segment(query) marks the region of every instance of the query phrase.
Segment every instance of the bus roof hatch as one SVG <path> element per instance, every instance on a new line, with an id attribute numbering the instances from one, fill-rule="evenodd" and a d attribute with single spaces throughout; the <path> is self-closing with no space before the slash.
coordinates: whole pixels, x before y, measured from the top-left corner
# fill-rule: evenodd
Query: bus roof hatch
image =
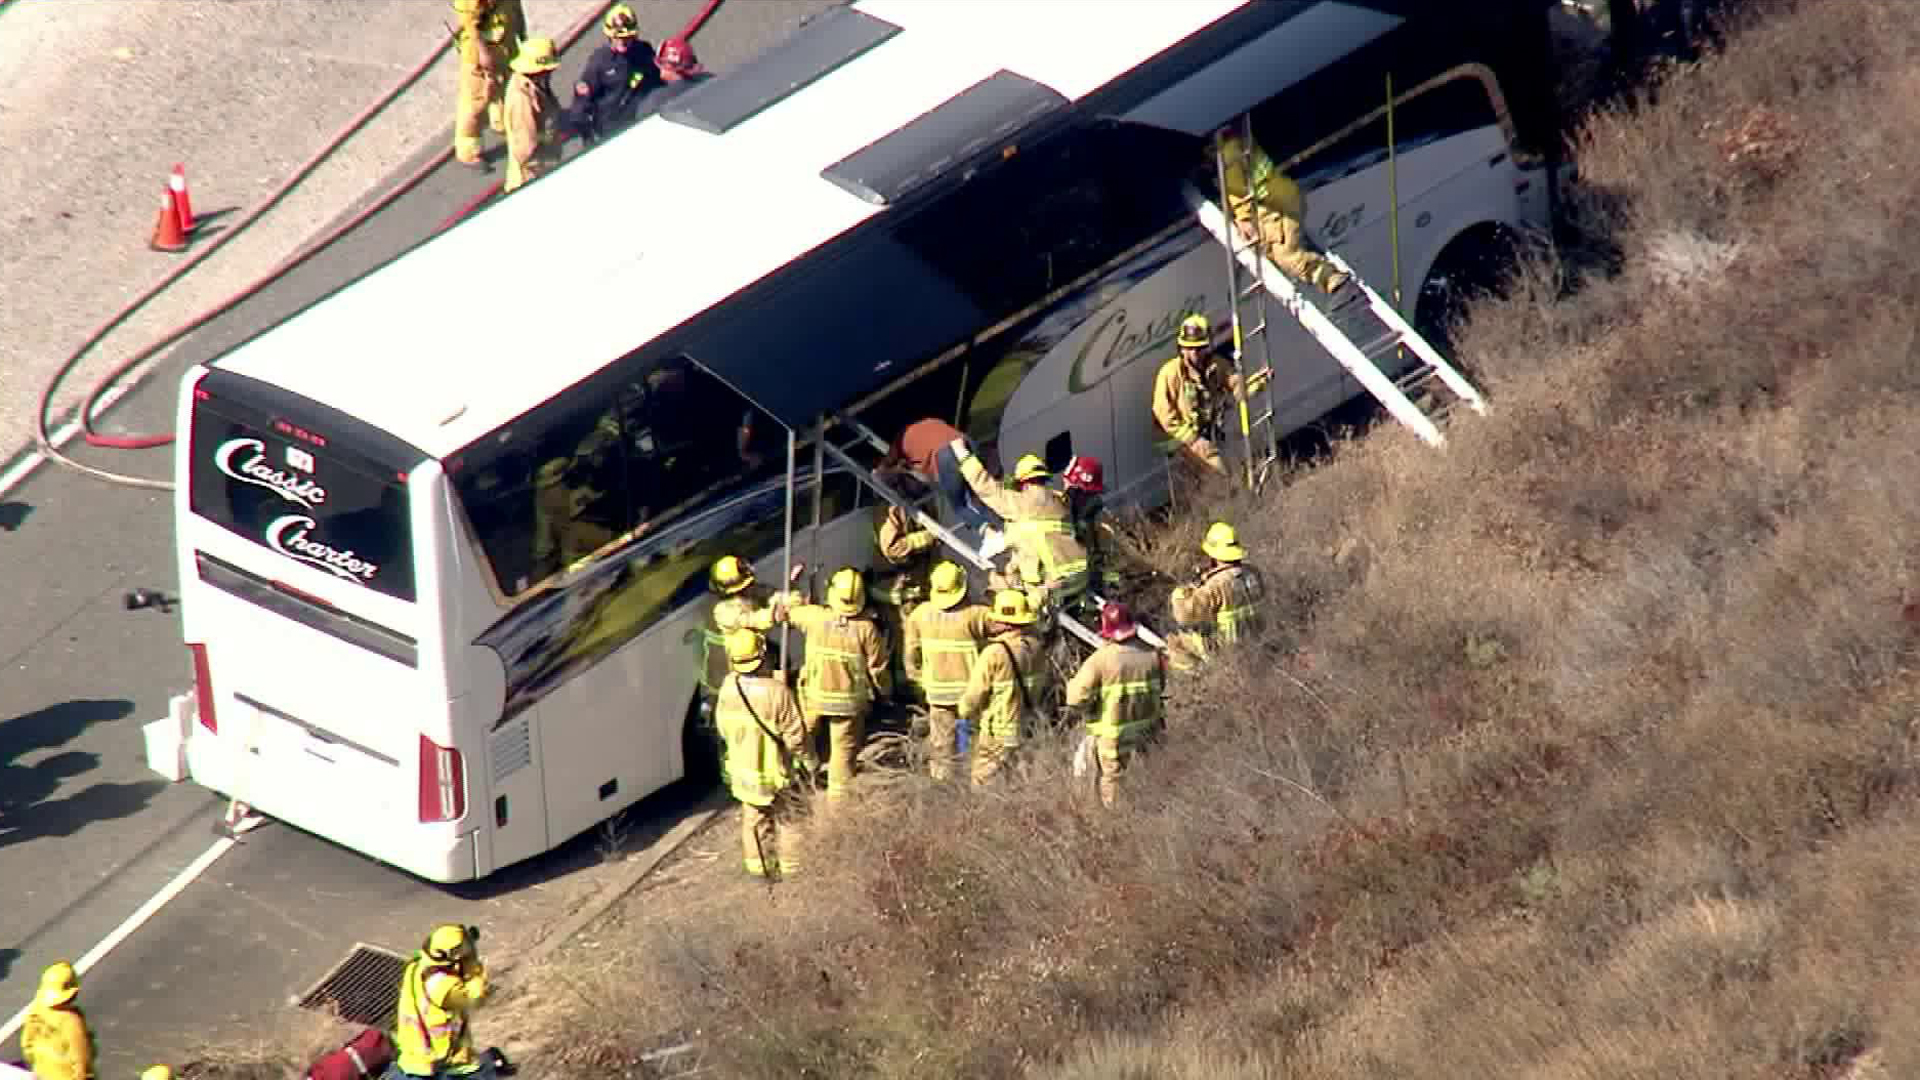
<path id="1" fill-rule="evenodd" d="M 660 113 L 665 119 L 712 134 L 722 134 L 766 108 L 782 100 L 899 33 L 901 27 L 847 6 L 823 12 L 792 36 L 762 52 L 753 62 L 726 78 L 708 80 L 675 101 Z"/>
<path id="2" fill-rule="evenodd" d="M 985 151 L 996 141 L 1012 138 L 1044 115 L 1068 107 L 1068 99 L 1045 85 L 1003 69 L 888 135 L 823 170 L 822 177 L 871 204 L 888 205 Z"/>

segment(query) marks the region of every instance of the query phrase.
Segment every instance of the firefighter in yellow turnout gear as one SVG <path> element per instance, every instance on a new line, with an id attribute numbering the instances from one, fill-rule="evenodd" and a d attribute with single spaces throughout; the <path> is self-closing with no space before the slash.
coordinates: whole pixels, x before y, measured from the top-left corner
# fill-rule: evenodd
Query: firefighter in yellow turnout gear
<path id="1" fill-rule="evenodd" d="M 434 929 L 403 970 L 398 995 L 394 1038 L 396 1071 L 410 1077 L 460 1076 L 488 1080 L 497 1075 L 491 1055 L 475 1054 L 469 1020 L 469 1011 L 488 995 L 487 973 L 477 954 L 478 929 L 448 923 Z"/>
<path id="2" fill-rule="evenodd" d="M 458 77 L 453 143 L 456 160 L 468 166 L 485 167 L 481 157 L 482 123 L 487 123 L 497 132 L 505 132 L 504 95 L 510 59 L 517 53 L 527 32 L 521 0 L 452 0 L 457 23 Z"/>
<path id="3" fill-rule="evenodd" d="M 1065 701 L 1069 709 L 1085 707 L 1091 710 L 1085 729 L 1095 742 L 1099 796 L 1104 806 L 1114 807 L 1118 794 L 1118 778 L 1135 752 L 1159 735 L 1164 726 L 1165 671 L 1160 653 L 1137 640 L 1136 624 L 1125 605 L 1110 601 L 1101 610 L 1100 635 L 1107 640 L 1080 666 L 1067 685 Z"/>
<path id="4" fill-rule="evenodd" d="M 905 625 L 907 620 L 927 595 L 927 565 L 938 542 L 932 533 L 920 527 L 905 511 L 891 504 L 883 504 L 875 508 L 876 518 L 875 544 L 882 565 L 889 567 L 869 582 L 868 598 L 874 605 L 886 634 L 896 692 L 903 693 L 915 683 L 906 667 Z"/>
<path id="5" fill-rule="evenodd" d="M 93 1035 L 76 1001 L 80 979 L 71 964 L 61 960 L 43 969 L 36 993 L 21 1026 L 20 1047 L 24 1062 L 37 1080 L 92 1080 L 95 1049 Z"/>
<path id="6" fill-rule="evenodd" d="M 1190 671 L 1210 657 L 1218 647 L 1228 646 L 1254 636 L 1261 626 L 1261 606 L 1264 600 L 1264 584 L 1257 570 L 1244 562 L 1246 553 L 1239 543 L 1234 526 L 1224 521 L 1212 523 L 1202 542 L 1202 550 L 1213 562 L 1194 585 L 1177 587 L 1170 597 L 1173 616 L 1183 629 L 1172 637 L 1169 660 L 1177 670 Z"/>
<path id="7" fill-rule="evenodd" d="M 1031 631 L 1037 617 L 1024 592 L 1008 589 L 997 593 L 991 613 L 996 632 L 975 658 L 957 711 L 973 725 L 971 782 L 976 786 L 987 784 L 1013 763 L 1025 736 L 1039 721 L 1039 709 L 1053 677 L 1041 637 Z"/>
<path id="8" fill-rule="evenodd" d="M 1179 354 L 1163 363 L 1155 378 L 1151 401 L 1152 416 L 1166 438 L 1161 449 L 1180 455 L 1191 464 L 1224 476 L 1227 471 L 1217 441 L 1218 411 L 1227 398 L 1240 395 L 1239 379 L 1212 351 L 1211 322 L 1202 314 L 1192 314 L 1181 321 L 1176 342 Z M 1258 392 L 1271 377 L 1271 370 L 1263 369 L 1248 377 L 1248 392 Z"/>
<path id="9" fill-rule="evenodd" d="M 1047 485 L 1050 474 L 1039 457 L 1028 453 L 1015 464 L 1012 489 L 998 483 L 962 440 L 955 440 L 951 447 L 960 463 L 962 476 L 981 501 L 1005 520 L 1005 538 L 1021 578 L 1040 581 L 1040 601 L 1065 605 L 1083 594 L 1088 587 L 1089 567 L 1086 550 L 1076 537 L 1071 510 L 1065 496 Z"/>
<path id="10" fill-rule="evenodd" d="M 726 648 L 731 670 L 722 685 L 716 704 L 716 720 L 726 747 L 726 770 L 731 793 L 741 806 L 743 866 L 753 876 L 788 875 L 798 871 L 800 842 L 797 823 L 804 781 L 816 768 L 807 724 L 794 693 L 781 676 L 765 671 L 767 651 L 764 636 L 752 629 L 738 628 L 727 634 Z"/>
<path id="11" fill-rule="evenodd" d="M 549 77 L 559 64 L 556 46 L 551 38 L 537 37 L 526 40 L 511 63 L 513 74 L 505 93 L 505 119 L 508 155 L 506 176 L 502 191 L 511 192 L 548 171 L 559 162 L 563 135 L 560 107 L 549 85 Z"/>
<path id="12" fill-rule="evenodd" d="M 838 569 L 829 582 L 826 605 L 776 602 L 776 618 L 784 618 L 805 635 L 805 660 L 800 679 L 800 698 L 810 739 L 824 719 L 828 727 L 830 746 L 827 783 L 828 802 L 844 799 L 850 785 L 855 756 L 863 738 L 865 721 L 876 700 L 893 697 L 889 654 L 884 633 L 867 607 L 863 577 L 856 567 Z"/>
<path id="13" fill-rule="evenodd" d="M 965 692 L 975 657 L 992 632 L 992 621 L 987 607 L 964 603 L 968 588 L 965 572 L 956 564 L 945 560 L 934 567 L 929 600 L 914 610 L 905 627 L 904 664 L 908 678 L 920 688 L 928 709 L 928 755 L 930 776 L 941 781 L 950 777 L 957 752 L 956 733 L 960 714 L 958 708 Z"/>
<path id="14" fill-rule="evenodd" d="M 1318 253 L 1306 248 L 1302 225 L 1306 212 L 1306 197 L 1297 184 L 1283 173 L 1257 143 L 1248 143 L 1239 132 L 1224 131 L 1221 146 L 1228 207 L 1240 232 L 1249 240 L 1256 240 L 1276 267 L 1295 279 L 1333 294 L 1348 278 Z"/>
<path id="15" fill-rule="evenodd" d="M 709 588 L 721 597 L 710 611 L 703 630 L 703 654 L 700 683 L 702 692 L 710 703 L 731 671 L 727 649 L 727 636 L 741 627 L 765 633 L 776 624 L 770 594 L 758 584 L 751 564 L 733 554 L 717 559 L 709 570 Z"/>

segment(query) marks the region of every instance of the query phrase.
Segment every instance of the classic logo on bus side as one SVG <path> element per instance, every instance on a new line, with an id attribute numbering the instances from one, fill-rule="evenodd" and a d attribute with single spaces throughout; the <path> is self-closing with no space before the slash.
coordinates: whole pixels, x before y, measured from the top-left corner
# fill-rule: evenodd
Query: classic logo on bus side
<path id="1" fill-rule="evenodd" d="M 215 464 L 222 473 L 238 481 L 271 490 L 286 500 L 311 510 L 325 503 L 327 496 L 326 488 L 310 478 L 275 469 L 267 462 L 264 444 L 260 439 L 236 438 L 222 444 L 214 453 Z M 245 456 L 236 465 L 234 460 L 244 452 Z"/>
<path id="2" fill-rule="evenodd" d="M 1183 298 L 1174 308 L 1160 311 L 1141 324 L 1129 325 L 1129 311 L 1123 306 L 1115 305 L 1106 316 L 1095 323 L 1074 358 L 1068 380 L 1068 393 L 1076 394 L 1092 388 L 1126 365 L 1151 353 L 1165 353 L 1164 359 L 1174 355 L 1173 343 L 1181 320 L 1188 314 L 1206 311 L 1207 297 L 1197 294 Z"/>
<path id="3" fill-rule="evenodd" d="M 310 531 L 317 526 L 314 518 L 293 513 L 276 519 L 265 530 L 266 543 L 273 549 L 291 558 L 318 566 L 341 578 L 363 583 L 374 578 L 380 569 L 378 564 L 358 558 L 353 550 L 339 550 L 313 539 Z"/>

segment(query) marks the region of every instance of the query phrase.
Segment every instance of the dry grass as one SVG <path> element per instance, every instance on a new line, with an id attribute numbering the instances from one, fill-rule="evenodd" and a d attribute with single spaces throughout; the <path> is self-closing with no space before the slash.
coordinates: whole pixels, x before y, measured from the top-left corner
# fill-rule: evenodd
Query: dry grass
<path id="1" fill-rule="evenodd" d="M 639 894 L 619 924 L 546 978 L 548 1036 L 529 1040 L 562 1065 L 665 1073 L 641 1051 L 697 1037 L 702 1051 L 677 1066 L 730 1077 L 1674 1077 L 1920 1076 L 1920 948 L 1915 645 L 1920 629 L 1920 370 L 1913 355 L 1920 268 L 1902 249 L 1920 224 L 1920 29 L 1902 0 L 1783 3 L 1698 66 L 1669 73 L 1657 105 L 1594 116 L 1579 132 L 1577 221 L 1618 272 L 1532 265 L 1509 300 L 1480 306 L 1458 340 L 1496 397 L 1493 416 L 1456 422 L 1444 455 L 1393 429 L 1343 444 L 1266 505 L 1223 502 L 1135 540 L 1143 556 L 1177 577 L 1212 512 L 1237 518 L 1274 594 L 1268 640 L 1175 689 L 1173 737 L 1130 776 L 1127 811 L 1107 815 L 1068 774 L 1066 740 L 1043 738 L 1022 781 L 984 795 L 897 777 L 813 829 L 806 876 L 771 892 L 736 880 L 731 821 L 710 835 L 711 872 Z"/>

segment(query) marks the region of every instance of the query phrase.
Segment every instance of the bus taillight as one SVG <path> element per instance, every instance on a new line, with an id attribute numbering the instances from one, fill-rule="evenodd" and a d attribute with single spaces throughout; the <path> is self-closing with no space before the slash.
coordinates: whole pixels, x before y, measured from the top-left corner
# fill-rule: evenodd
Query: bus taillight
<path id="1" fill-rule="evenodd" d="M 188 644 L 193 659 L 198 722 L 210 732 L 217 734 L 217 723 L 207 650 L 205 644 Z"/>
<path id="2" fill-rule="evenodd" d="M 464 815 L 465 803 L 463 759 L 457 750 L 441 747 L 422 734 L 420 738 L 420 756 L 418 797 L 419 821 L 424 822 L 456 821 Z"/>

